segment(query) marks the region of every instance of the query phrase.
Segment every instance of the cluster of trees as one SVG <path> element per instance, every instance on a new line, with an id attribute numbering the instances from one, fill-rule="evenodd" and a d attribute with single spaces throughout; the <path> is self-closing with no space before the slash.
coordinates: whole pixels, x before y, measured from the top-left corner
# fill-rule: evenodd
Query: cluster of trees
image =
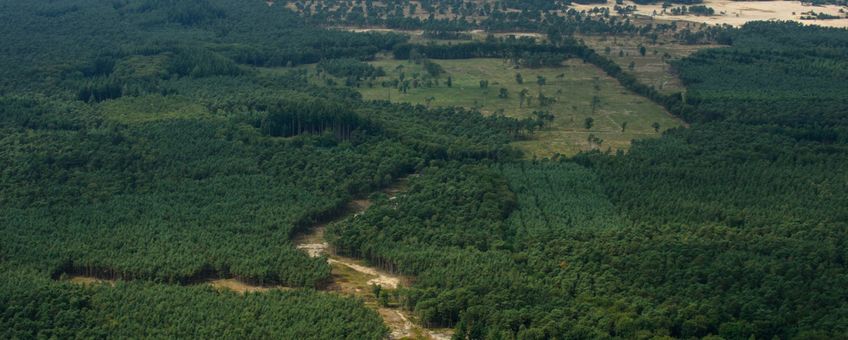
<path id="1" fill-rule="evenodd" d="M 739 335 L 748 333 L 761 337 L 844 337 L 842 312 L 848 296 L 832 287 L 843 286 L 848 279 L 844 259 L 846 191 L 844 177 L 831 169 L 848 167 L 844 91 L 834 77 L 844 66 L 845 36 L 843 30 L 807 27 L 792 23 L 751 23 L 733 33 L 733 46 L 727 49 L 702 50 L 676 64 L 688 87 L 684 118 L 693 123 L 692 128 L 672 130 L 660 139 L 636 142 L 627 154 L 612 157 L 595 154 L 580 156 L 579 161 L 599 173 L 609 198 L 637 222 L 666 227 L 664 238 L 682 240 L 687 234 L 697 233 L 697 253 L 668 248 L 663 256 L 699 266 L 685 266 L 666 262 L 660 265 L 655 285 L 673 281 L 678 288 L 667 292 L 681 295 L 697 286 L 706 289 L 703 296 L 718 296 L 720 303 L 701 298 L 698 304 L 716 311 L 702 319 L 699 328 Z M 726 314 L 738 319 L 729 324 L 714 323 L 714 317 Z M 686 296 L 688 303 L 700 299 Z"/>
<path id="2" fill-rule="evenodd" d="M 184 287 L 135 282 L 119 282 L 112 286 L 108 284 L 80 286 L 64 282 L 52 282 L 26 271 L 12 270 L 3 266 L 4 277 L 0 282 L 0 337 L 9 339 L 46 338 L 261 338 L 383 339 L 388 332 L 377 313 L 367 308 L 359 301 L 308 290 L 282 291 L 242 295 L 226 291 L 219 292 L 208 286 Z"/>
<path id="3" fill-rule="evenodd" d="M 324 258 L 310 258 L 293 246 L 290 239 L 310 227 L 338 216 L 351 198 L 372 192 L 435 160 L 515 157 L 505 125 L 515 121 L 489 118 L 472 111 L 362 102 L 356 91 L 308 84 L 306 70 L 264 73 L 239 63 L 258 65 L 293 64 L 340 57 L 359 60 L 404 40 L 395 35 L 359 34 L 322 30 L 302 25 L 287 11 L 269 11 L 265 4 L 218 1 L 79 1 L 74 9 L 60 3 L 12 3 L 4 9 L 12 21 L 0 31 L 5 43 L 0 58 L 8 66 L 0 70 L 0 189 L 0 287 L 0 337 L 131 337 L 146 334 L 155 337 L 213 337 L 228 333 L 235 337 L 284 338 L 381 338 L 386 334 L 378 316 L 356 301 L 309 291 L 327 284 L 331 271 Z M 282 285 L 306 290 L 244 297 L 219 294 L 206 289 L 181 287 L 214 278 L 236 278 L 256 285 Z M 50 280 L 78 275 L 168 284 L 133 283 L 87 289 Z M 275 49 L 283 44 L 293 55 L 276 61 L 239 59 L 237 51 Z M 220 8 L 225 15 L 189 10 L 185 19 L 169 19 L 169 12 L 185 7 Z M 359 69 L 344 61 L 323 63 L 326 68 Z"/>
<path id="4" fill-rule="evenodd" d="M 577 54 L 597 64 L 628 87 L 666 105 L 693 124 L 691 128 L 672 130 L 660 139 L 636 142 L 629 153 L 614 156 L 593 152 L 576 157 L 587 169 L 564 162 L 477 167 L 450 163 L 427 169 L 410 184 L 409 192 L 393 200 L 383 200 L 365 214 L 329 227 L 328 233 L 337 252 L 362 257 L 386 269 L 416 276 L 415 287 L 398 292 L 399 303 L 417 314 L 427 325 L 455 327 L 459 335 L 472 338 L 523 337 L 649 337 L 653 336 L 747 338 L 830 338 L 844 336 L 844 309 L 848 296 L 840 288 L 848 283 L 845 259 L 847 190 L 843 176 L 831 170 L 848 166 L 844 109 L 845 88 L 835 84 L 843 77 L 844 31 L 784 23 L 758 23 L 730 31 L 733 48 L 700 51 L 676 65 L 689 87 L 687 95 L 662 96 L 635 80 L 616 65 L 586 49 Z M 764 88 L 770 99 L 761 98 Z"/>
<path id="5" fill-rule="evenodd" d="M 725 29 L 704 24 L 697 30 L 684 29 L 685 33 L 677 32 L 678 23 L 649 24 L 633 24 L 628 16 L 636 6 L 622 6 L 618 1 L 615 9 L 622 17 L 613 16 L 608 8 L 602 7 L 579 11 L 568 6 L 572 1 L 503 1 L 493 4 L 459 0 L 445 1 L 422 7 L 428 9 L 429 17 L 410 15 L 418 5 L 404 1 L 394 1 L 382 2 L 385 6 L 376 5 L 372 2 L 351 6 L 344 1 L 323 1 L 310 2 L 312 7 L 298 4 L 298 13 L 315 25 L 340 24 L 371 27 L 378 26 L 403 30 L 424 30 L 427 36 L 437 39 L 465 39 L 469 30 L 481 29 L 491 32 L 505 32 L 528 31 L 551 33 L 562 36 L 569 36 L 576 32 L 587 34 L 637 34 L 643 36 L 655 36 L 671 32 L 680 41 L 690 43 L 707 43 L 716 41 L 710 31 Z M 672 8 L 676 4 L 688 5 L 671 9 L 678 14 L 691 13 L 698 15 L 714 15 L 714 9 L 700 4 L 703 0 L 674 0 L 662 2 L 665 9 Z M 607 3 L 606 0 L 573 1 L 583 4 Z M 654 4 L 660 0 L 638 0 L 636 4 Z"/>
<path id="6" fill-rule="evenodd" d="M 291 245 L 292 236 L 338 215 L 351 197 L 367 194 L 417 170 L 407 192 L 394 199 L 377 195 L 373 209 L 327 228 L 327 236 L 338 253 L 364 258 L 386 269 L 415 276 L 414 286 L 390 294 L 428 326 L 455 327 L 459 338 L 723 337 L 728 338 L 844 338 L 848 279 L 845 263 L 848 182 L 837 169 L 848 168 L 848 130 L 844 58 L 848 45 L 844 31 L 776 22 L 749 24 L 738 30 L 703 31 L 733 46 L 699 52 L 675 65 L 689 89 L 686 95 L 662 95 L 567 35 L 581 31 L 636 32 L 624 19 L 585 20 L 584 14 L 541 16 L 561 3 L 546 1 L 504 1 L 488 7 L 463 1 L 420 1 L 421 10 L 484 15 L 483 21 L 406 18 L 402 12 L 360 16 L 366 20 L 449 31 L 471 27 L 550 27 L 550 45 L 517 38 L 453 45 L 411 45 L 401 36 L 323 31 L 304 24 L 320 16 L 333 17 L 329 8 L 300 8 L 314 17 L 306 20 L 262 4 L 212 0 L 78 1 L 72 6 L 55 2 L 10 2 L 2 29 L 0 87 L 0 261 L 0 337 L 159 337 L 382 338 L 386 332 L 377 315 L 356 301 L 310 291 L 327 283 L 331 272 L 324 259 L 311 259 Z M 525 121 L 460 109 L 361 101 L 356 90 L 309 85 L 307 71 L 253 72 L 248 66 L 283 66 L 323 60 L 322 71 L 356 77 L 376 71 L 360 62 L 383 50 L 420 63 L 433 78 L 444 72 L 427 58 L 493 57 L 540 62 L 574 55 L 598 66 L 630 89 L 662 104 L 693 125 L 666 133 L 661 139 L 636 142 L 628 154 L 586 153 L 571 161 L 520 162 L 508 143 L 554 119 L 544 111 Z M 240 296 L 185 285 L 209 278 L 237 278 L 256 284 L 280 284 L 307 290 Z M 175 284 L 133 283 L 81 288 L 53 280 L 70 274 Z M 177 103 L 182 110 L 158 112 L 161 102 Z M 400 1 L 366 10 L 409 8 Z M 144 119 L 125 119 L 125 111 L 141 111 Z M 353 5 L 337 21 L 358 12 Z"/>
<path id="7" fill-rule="evenodd" d="M 693 6 L 683 6 L 671 8 L 670 13 L 673 15 L 686 15 L 688 14 L 704 16 L 711 16 L 715 14 L 715 10 L 710 7 L 702 5 L 695 5 Z"/>
<path id="8" fill-rule="evenodd" d="M 385 268 L 416 276 L 415 287 L 399 291 L 399 302 L 416 313 L 427 326 L 455 327 L 460 337 L 479 338 L 515 337 L 540 338 L 561 336 L 590 337 L 617 335 L 608 331 L 605 321 L 619 317 L 611 314 L 600 320 L 596 318 L 607 313 L 602 306 L 588 304 L 593 299 L 583 291 L 594 286 L 601 277 L 585 276 L 590 269 L 593 250 L 586 245 L 574 249 L 594 233 L 624 224 L 613 205 L 604 198 L 599 183 L 589 171 L 573 164 L 557 163 L 533 164 L 525 163 L 478 166 L 446 163 L 426 169 L 409 183 L 409 191 L 392 200 L 378 197 L 377 203 L 363 215 L 330 226 L 327 231 L 336 252 L 364 257 Z"/>
<path id="9" fill-rule="evenodd" d="M 824 127 L 834 128 L 845 124 L 844 115 L 846 88 L 840 85 L 845 76 L 846 62 L 837 56 L 848 50 L 848 41 L 841 30 L 829 29 L 814 26 L 806 27 L 796 23 L 769 24 L 765 23 L 749 23 L 739 30 L 733 32 L 730 39 L 733 47 L 725 51 L 720 49 L 704 50 L 675 64 L 681 73 L 681 78 L 689 87 L 686 98 L 686 104 L 692 107 L 681 114 L 688 120 L 704 122 L 730 119 L 751 124 L 764 125 L 776 123 L 785 126 L 823 127 L 817 131 L 825 133 Z M 733 86 L 728 86 L 730 75 L 714 74 L 718 67 L 729 70 L 733 75 Z"/>
<path id="10" fill-rule="evenodd" d="M 567 7 L 572 1 L 502 1 L 495 3 L 485 2 L 481 4 L 472 1 L 452 0 L 434 2 L 421 6 L 428 15 L 414 15 L 418 9 L 417 4 L 404 1 L 383 1 L 380 6 L 373 2 L 367 2 L 354 6 L 342 1 L 320 1 L 310 2 L 310 7 L 303 4 L 296 4 L 298 13 L 315 25 L 342 24 L 360 26 L 377 26 L 405 30 L 423 30 L 427 32 L 435 32 L 434 37 L 452 39 L 466 37 L 464 32 L 474 29 L 484 29 L 488 31 L 536 31 L 543 32 L 550 28 L 555 28 L 570 32 L 603 33 L 636 33 L 640 28 L 627 21 L 612 17 L 605 8 L 586 12 Z M 574 1 L 585 4 L 607 2 L 595 0 Z"/>
<path id="11" fill-rule="evenodd" d="M 834 15 L 826 13 L 820 12 L 811 11 L 802 13 L 801 20 L 829 20 L 842 19 L 846 17 L 844 16 Z"/>
<path id="12" fill-rule="evenodd" d="M 353 131 L 369 124 L 343 105 L 333 103 L 329 104 L 322 100 L 311 100 L 304 102 L 279 102 L 271 108 L 268 113 L 261 121 L 260 128 L 267 135 L 280 137 L 289 137 L 307 133 L 320 134 L 330 130 L 336 138 L 345 140 L 350 139 Z"/>

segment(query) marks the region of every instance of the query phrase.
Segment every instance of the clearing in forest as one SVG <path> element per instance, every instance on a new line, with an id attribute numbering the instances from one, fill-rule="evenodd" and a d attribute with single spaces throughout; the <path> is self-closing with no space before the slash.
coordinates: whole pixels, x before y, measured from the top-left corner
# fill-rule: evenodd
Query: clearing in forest
<path id="1" fill-rule="evenodd" d="M 378 78 L 370 84 L 360 86 L 359 90 L 365 99 L 384 100 L 434 106 L 457 106 L 478 109 L 485 114 L 499 114 L 519 118 L 533 117 L 534 111 L 547 111 L 555 116 L 554 120 L 526 140 L 514 144 L 526 152 L 528 157 L 548 157 L 556 154 L 573 155 L 579 152 L 593 149 L 608 150 L 628 149 L 631 140 L 657 136 L 666 129 L 683 125 L 680 121 L 672 116 L 660 106 L 627 90 L 597 67 L 577 59 L 566 60 L 562 67 L 528 68 L 515 69 L 510 62 L 499 59 L 465 59 L 461 60 L 431 60 L 444 68 L 445 73 L 438 77 L 438 84 L 424 81 L 425 73 L 421 65 L 406 61 L 380 60 L 371 63 L 385 70 L 386 76 Z M 383 87 L 383 83 L 401 78 L 420 79 L 418 87 L 411 86 L 405 93 L 393 87 Z M 539 93 L 553 101 L 543 106 L 539 99 Z M 448 76 L 452 83 L 448 87 Z M 595 137 L 590 143 L 590 135 Z M 517 78 L 520 73 L 521 84 Z"/>
<path id="2" fill-rule="evenodd" d="M 675 42 L 663 37 L 655 41 L 645 37 L 582 35 L 578 37 L 598 53 L 616 62 L 622 69 L 636 77 L 642 83 L 653 87 L 665 94 L 669 94 L 686 91 L 670 62 L 681 59 L 701 49 L 708 48 L 716 48 L 720 45 L 688 45 Z"/>
<path id="3" fill-rule="evenodd" d="M 345 295 L 354 296 L 363 300 L 366 305 L 374 309 L 379 313 L 390 330 L 390 339 L 451 339 L 452 330 L 446 329 L 437 330 L 424 328 L 415 324 L 409 314 L 396 304 L 378 301 L 374 293 L 375 289 L 384 290 L 389 292 L 401 287 L 405 281 L 401 276 L 390 273 L 370 265 L 364 261 L 348 258 L 334 254 L 324 236 L 325 224 L 320 224 L 313 227 L 306 233 L 298 235 L 292 240 L 297 248 L 302 250 L 312 257 L 326 256 L 328 262 L 331 266 L 333 283 L 327 288 Z M 356 216 L 371 207 L 371 200 L 353 200 L 348 204 L 347 214 L 330 223 L 338 222 L 350 216 Z M 402 192 L 407 180 L 402 179 L 382 192 L 393 197 Z"/>

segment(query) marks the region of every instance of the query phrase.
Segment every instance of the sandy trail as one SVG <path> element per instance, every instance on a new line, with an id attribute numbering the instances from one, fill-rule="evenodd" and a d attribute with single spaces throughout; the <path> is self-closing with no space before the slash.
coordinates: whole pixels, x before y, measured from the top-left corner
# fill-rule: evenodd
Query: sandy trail
<path id="1" fill-rule="evenodd" d="M 305 234 L 297 236 L 293 241 L 297 248 L 305 252 L 311 257 L 327 256 L 327 262 L 332 266 L 333 282 L 326 289 L 341 294 L 359 297 L 366 301 L 366 305 L 373 308 L 379 313 L 390 330 L 390 339 L 427 339 L 446 340 L 451 338 L 453 330 L 447 329 L 432 330 L 416 325 L 406 311 L 396 308 L 379 306 L 370 286 L 377 285 L 387 289 L 395 289 L 402 286 L 404 282 L 401 277 L 368 265 L 361 261 L 332 254 L 329 250 L 329 245 L 324 238 L 325 224 L 317 224 Z M 289 290 L 293 288 L 278 286 L 256 286 L 234 279 L 213 279 L 203 283 L 222 290 L 228 290 L 240 293 L 258 293 L 276 290 Z M 370 200 L 352 200 L 348 206 L 348 214 L 338 218 L 337 221 L 350 216 L 355 216 L 366 211 L 371 205 Z M 89 285 L 108 284 L 114 286 L 116 281 L 84 276 L 71 276 L 66 279 L 74 284 Z M 401 179 L 397 184 L 383 191 L 393 200 L 404 191 L 406 179 Z"/>
<path id="2" fill-rule="evenodd" d="M 312 228 L 308 233 L 298 236 L 293 241 L 297 248 L 302 250 L 312 257 L 326 256 L 328 263 L 332 266 L 334 282 L 330 289 L 340 293 L 360 297 L 366 300 L 366 304 L 372 307 L 379 313 L 390 330 L 390 339 L 402 339 L 406 338 L 447 340 L 451 338 L 452 330 L 431 330 L 416 325 L 408 314 L 400 308 L 382 307 L 378 306 L 370 288 L 373 284 L 388 289 L 395 289 L 402 286 L 403 281 L 401 277 L 368 265 L 361 261 L 336 255 L 329 251 L 329 245 L 324 238 L 326 224 L 319 224 Z M 356 216 L 365 212 L 371 205 L 370 200 L 354 200 L 348 206 L 348 214 L 336 220 L 344 219 L 349 216 Z M 395 185 L 382 191 L 394 199 L 403 192 L 406 180 L 402 179 Z"/>
<path id="3" fill-rule="evenodd" d="M 390 289 L 395 289 L 400 286 L 401 281 L 400 277 L 375 268 L 364 265 L 359 261 L 334 255 L 332 255 L 328 252 L 329 244 L 323 240 L 325 225 L 320 225 L 313 228 L 309 234 L 295 240 L 296 247 L 305 252 L 311 257 L 328 256 L 327 262 L 330 264 L 342 265 L 362 274 L 373 276 L 368 282 L 369 285 L 374 284 Z M 361 213 L 364 209 L 361 211 L 355 211 L 356 214 Z"/>

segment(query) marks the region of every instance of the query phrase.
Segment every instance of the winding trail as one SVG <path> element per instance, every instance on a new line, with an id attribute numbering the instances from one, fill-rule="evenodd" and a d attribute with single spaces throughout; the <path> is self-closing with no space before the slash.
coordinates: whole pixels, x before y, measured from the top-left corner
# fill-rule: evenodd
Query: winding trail
<path id="1" fill-rule="evenodd" d="M 368 307 L 376 310 L 389 328 L 391 339 L 426 339 L 447 340 L 451 338 L 453 332 L 449 329 L 427 329 L 416 324 L 413 317 L 397 306 L 384 307 L 380 305 L 372 292 L 372 286 L 376 285 L 386 289 L 394 289 L 406 285 L 409 281 L 398 275 L 392 274 L 367 264 L 363 261 L 339 256 L 332 252 L 324 237 L 324 232 L 327 225 L 364 212 L 373 204 L 370 200 L 354 200 L 348 204 L 348 213 L 331 222 L 317 225 L 304 234 L 298 235 L 293 241 L 297 248 L 305 252 L 312 257 L 326 256 L 328 262 L 331 266 L 333 283 L 327 289 L 341 294 L 355 296 L 363 299 Z M 392 186 L 383 191 L 393 199 L 402 192 L 407 180 L 403 179 Z"/>
<path id="2" fill-rule="evenodd" d="M 293 240 L 294 245 L 311 257 L 325 256 L 331 267 L 332 283 L 327 286 L 325 290 L 362 299 L 368 307 L 378 312 L 390 330 L 389 339 L 424 339 L 449 340 L 453 334 L 453 329 L 429 329 L 416 324 L 414 317 L 397 305 L 382 306 L 374 295 L 372 286 L 376 285 L 386 289 L 393 290 L 409 284 L 409 280 L 401 276 L 393 274 L 372 266 L 363 261 L 340 256 L 333 253 L 324 237 L 326 226 L 352 216 L 356 216 L 366 211 L 373 203 L 369 200 L 354 200 L 348 203 L 347 213 L 329 222 L 317 224 L 304 233 L 296 236 Z M 208 284 L 218 289 L 244 293 L 266 292 L 273 290 L 290 290 L 295 288 L 280 286 L 257 286 L 231 278 L 218 278 L 207 280 L 198 284 Z M 71 275 L 65 278 L 72 283 L 84 285 L 106 284 L 114 286 L 117 281 L 82 275 Z M 382 191 L 393 199 L 402 193 L 408 179 L 401 179 L 392 186 Z"/>

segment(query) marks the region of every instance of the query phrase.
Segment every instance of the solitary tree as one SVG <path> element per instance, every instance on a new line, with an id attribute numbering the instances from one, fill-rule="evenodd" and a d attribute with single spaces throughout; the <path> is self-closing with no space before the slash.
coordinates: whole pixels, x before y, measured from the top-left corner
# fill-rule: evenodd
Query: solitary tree
<path id="1" fill-rule="evenodd" d="M 660 125 L 658 122 L 653 122 L 651 126 L 654 128 L 655 132 L 659 132 L 661 126 Z"/>
<path id="2" fill-rule="evenodd" d="M 644 46 L 640 45 L 639 47 L 639 51 L 640 55 L 644 57 L 646 54 L 646 48 Z"/>
<path id="3" fill-rule="evenodd" d="M 592 149 L 596 149 L 596 148 L 600 147 L 604 140 L 598 137 L 593 134 L 589 134 L 587 141 Z"/>
<path id="4" fill-rule="evenodd" d="M 521 74 L 520 73 L 516 73 L 515 79 L 518 85 L 519 84 L 523 84 L 523 78 Z"/>
<path id="5" fill-rule="evenodd" d="M 594 119 L 591 117 L 587 117 L 584 122 L 584 126 L 586 130 L 588 130 L 592 128 L 594 123 Z"/>
<path id="6" fill-rule="evenodd" d="M 508 89 L 506 88 L 500 88 L 498 96 L 499 98 L 504 99 L 508 98 Z"/>
<path id="7" fill-rule="evenodd" d="M 625 131 L 627 127 L 628 123 L 629 122 L 625 121 L 623 123 L 622 121 L 621 128 L 621 132 L 625 132 Z"/>
<path id="8" fill-rule="evenodd" d="M 481 89 L 485 89 L 488 88 L 488 84 L 489 84 L 488 80 L 480 80 L 479 84 Z"/>
<path id="9" fill-rule="evenodd" d="M 448 88 L 452 87 L 452 77 L 450 76 L 448 76 L 446 83 Z"/>
<path id="10" fill-rule="evenodd" d="M 521 89 L 523 90 L 519 92 L 520 106 L 522 108 L 527 98 L 527 95 L 529 91 L 525 88 L 526 89 Z"/>

